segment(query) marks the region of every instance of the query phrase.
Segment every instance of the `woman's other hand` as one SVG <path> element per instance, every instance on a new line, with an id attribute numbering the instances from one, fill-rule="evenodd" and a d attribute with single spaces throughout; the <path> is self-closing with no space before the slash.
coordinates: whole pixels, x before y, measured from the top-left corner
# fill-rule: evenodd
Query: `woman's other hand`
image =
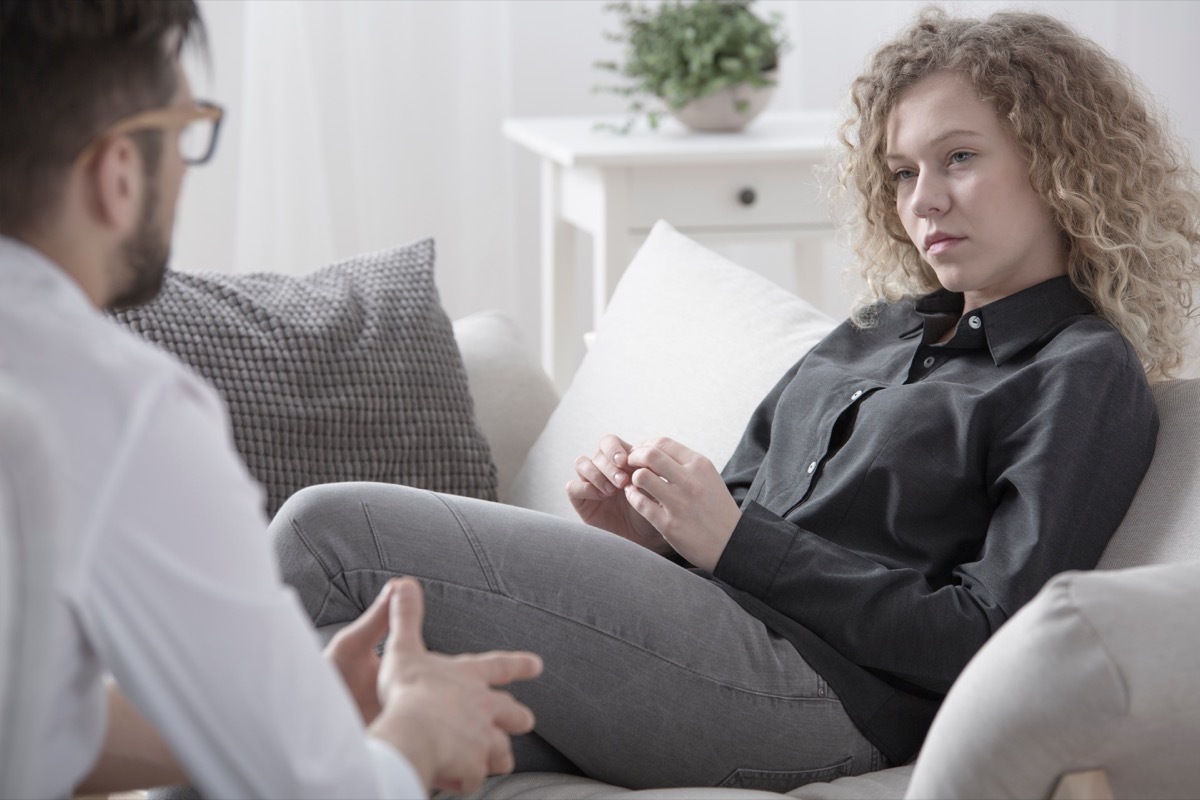
<path id="1" fill-rule="evenodd" d="M 580 456 L 575 463 L 577 478 L 566 485 L 567 494 L 578 515 L 585 523 L 618 535 L 662 555 L 671 554 L 672 548 L 654 526 L 630 505 L 625 489 L 631 485 L 630 470 L 628 462 L 631 445 L 615 435 L 606 435 L 601 440 L 595 453 L 590 456 Z"/>
<path id="2" fill-rule="evenodd" d="M 631 475 L 622 493 L 631 509 L 654 526 L 668 544 L 690 563 L 711 573 L 719 560 L 741 516 L 741 511 L 729 492 L 718 470 L 709 459 L 671 439 L 660 436 L 628 450 L 623 471 Z"/>

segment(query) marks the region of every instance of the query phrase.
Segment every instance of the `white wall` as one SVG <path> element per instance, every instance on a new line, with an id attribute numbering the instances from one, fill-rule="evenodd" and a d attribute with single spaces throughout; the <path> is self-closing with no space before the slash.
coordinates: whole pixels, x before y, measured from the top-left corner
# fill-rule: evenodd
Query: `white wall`
<path id="1" fill-rule="evenodd" d="M 198 93 L 226 104 L 229 114 L 216 160 L 188 177 L 177 229 L 174 265 L 183 269 L 306 271 L 336 258 L 429 236 L 438 239 L 438 280 L 444 305 L 453 318 L 491 306 L 503 308 L 520 319 L 532 345 L 537 345 L 537 162 L 502 139 L 499 127 L 504 116 L 602 115 L 622 112 L 622 100 L 590 90 L 610 77 L 591 68 L 594 61 L 620 55 L 601 33 L 616 26 L 601 0 L 442 0 L 435 2 L 200 0 L 211 36 L 212 75 L 194 74 Z M 1084 0 L 1019 2 L 944 2 L 952 11 L 981 15 L 998 8 L 1038 9 L 1062 17 L 1125 61 L 1169 110 L 1179 131 L 1200 160 L 1200 106 L 1194 36 L 1200 29 L 1200 2 L 1164 0 Z M 785 58 L 773 110 L 835 107 L 872 48 L 904 25 L 924 3 L 911 0 L 759 0 L 758 10 L 785 14 L 794 48 Z M 723 248 L 734 259 L 788 285 L 787 246 L 746 245 Z"/>

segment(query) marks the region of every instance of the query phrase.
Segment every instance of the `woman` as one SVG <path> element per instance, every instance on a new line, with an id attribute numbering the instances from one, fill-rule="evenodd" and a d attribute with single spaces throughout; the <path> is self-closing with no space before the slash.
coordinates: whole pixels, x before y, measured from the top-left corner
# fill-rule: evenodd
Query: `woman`
<path id="1" fill-rule="evenodd" d="M 1153 454 L 1157 420 L 1147 381 L 1177 369 L 1200 255 L 1200 211 L 1194 169 L 1145 106 L 1128 73 L 1100 49 L 1045 15 L 1002 13 L 978 22 L 931 10 L 877 54 L 851 89 L 854 112 L 843 128 L 846 186 L 858 194 L 860 252 L 871 299 L 786 374 L 758 408 L 724 471 L 680 443 L 662 439 L 633 446 L 612 435 L 579 461 L 568 492 L 585 526 L 497 505 L 389 486 L 358 484 L 307 489 L 282 509 L 274 525 L 285 574 L 319 625 L 355 618 L 391 575 L 420 576 L 427 592 L 429 646 L 448 651 L 519 647 L 542 654 L 545 677 L 513 690 L 538 716 L 536 732 L 513 743 L 518 770 L 572 770 L 629 787 L 711 784 L 780 790 L 900 763 L 913 758 L 940 701 L 966 662 L 1001 624 L 1058 571 L 1093 567 L 1124 514 Z"/>

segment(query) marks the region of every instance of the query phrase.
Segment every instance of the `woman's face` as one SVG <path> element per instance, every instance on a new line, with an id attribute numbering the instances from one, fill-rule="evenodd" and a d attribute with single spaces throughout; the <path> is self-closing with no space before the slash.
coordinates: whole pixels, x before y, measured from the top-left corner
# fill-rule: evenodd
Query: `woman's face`
<path id="1" fill-rule="evenodd" d="M 1030 184 L 1028 163 L 991 105 L 980 99 L 968 80 L 955 73 L 941 72 L 928 76 L 904 92 L 890 114 L 887 126 L 887 165 L 896 184 L 896 208 L 907 235 L 933 269 L 944 288 L 965 294 L 966 311 L 1066 273 L 1066 258 L 1051 210 Z"/>

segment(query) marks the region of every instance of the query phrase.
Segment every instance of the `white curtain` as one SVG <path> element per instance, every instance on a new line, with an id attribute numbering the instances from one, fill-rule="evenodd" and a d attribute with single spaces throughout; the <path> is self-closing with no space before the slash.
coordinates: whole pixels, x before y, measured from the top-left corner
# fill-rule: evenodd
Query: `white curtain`
<path id="1" fill-rule="evenodd" d="M 513 155 L 500 135 L 501 120 L 509 113 L 508 3 L 485 0 L 446 2 L 396 2 L 387 0 L 311 0 L 304 2 L 225 2 L 202 0 L 201 8 L 210 29 L 213 73 L 192 69 L 197 94 L 210 94 L 228 108 L 216 161 L 189 174 L 177 233 L 176 268 L 242 272 L 266 270 L 301 274 L 334 260 L 431 236 L 437 242 L 439 286 L 451 315 L 486 306 L 514 307 L 512 203 L 497 202 L 507 194 Z"/>

